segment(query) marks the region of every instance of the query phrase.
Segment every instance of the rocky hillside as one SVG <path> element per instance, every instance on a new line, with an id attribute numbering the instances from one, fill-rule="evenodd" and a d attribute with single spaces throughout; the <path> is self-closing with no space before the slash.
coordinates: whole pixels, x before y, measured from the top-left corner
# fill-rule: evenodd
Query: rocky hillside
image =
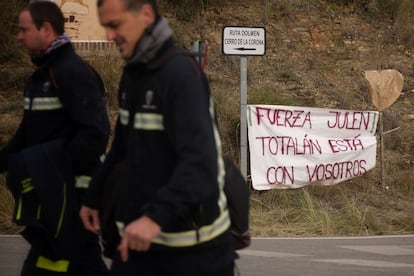
<path id="1" fill-rule="evenodd" d="M 400 127 L 398 130 L 386 136 L 386 145 L 389 165 L 404 169 L 414 168 L 414 108 L 414 67 L 412 52 L 407 46 L 400 42 L 394 30 L 394 24 L 390 17 L 369 14 L 369 11 L 357 12 L 350 5 L 339 8 L 324 1 L 313 4 L 317 1 L 224 1 L 221 5 L 208 8 L 187 22 L 177 20 L 173 13 L 165 13 L 176 32 L 177 39 L 187 46 L 194 40 L 208 40 L 209 48 L 206 69 L 218 101 L 230 98 L 237 104 L 240 86 L 240 58 L 236 56 L 224 56 L 221 51 L 222 39 L 222 27 L 227 26 L 251 26 L 266 27 L 266 54 L 262 57 L 248 57 L 248 103 L 282 104 L 362 110 L 375 110 L 369 95 L 367 82 L 362 72 L 369 70 L 395 69 L 402 73 L 405 80 L 402 94 L 392 106 L 384 111 L 384 131 Z"/>

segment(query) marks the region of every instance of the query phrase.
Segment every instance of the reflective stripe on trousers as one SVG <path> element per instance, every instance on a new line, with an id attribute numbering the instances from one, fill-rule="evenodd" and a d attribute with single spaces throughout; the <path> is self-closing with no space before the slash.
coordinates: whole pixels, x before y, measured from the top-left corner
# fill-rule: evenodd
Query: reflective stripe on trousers
<path id="1" fill-rule="evenodd" d="M 36 263 L 36 267 L 47 270 L 57 272 L 66 272 L 68 271 L 69 263 L 70 263 L 69 260 L 61 260 L 53 261 L 42 256 L 39 256 Z"/>
<path id="2" fill-rule="evenodd" d="M 177 232 L 171 233 L 161 232 L 157 238 L 153 240 L 153 243 L 159 244 L 171 247 L 180 247 L 193 246 L 198 244 L 204 242 L 211 240 L 218 236 L 227 230 L 230 226 L 230 221 L 229 214 L 228 210 L 224 210 L 216 220 L 211 224 L 202 226 L 200 229 L 181 232 Z M 119 232 L 122 237 L 124 227 L 124 223 L 119 221 L 115 224 L 117 224 Z"/>

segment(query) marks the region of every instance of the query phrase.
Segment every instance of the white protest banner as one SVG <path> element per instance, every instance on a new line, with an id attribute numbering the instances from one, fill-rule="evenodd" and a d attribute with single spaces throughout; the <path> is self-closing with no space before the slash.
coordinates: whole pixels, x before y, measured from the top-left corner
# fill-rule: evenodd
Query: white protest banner
<path id="1" fill-rule="evenodd" d="M 371 169 L 375 167 L 377 143 L 375 134 L 379 115 L 378 111 L 359 111 L 271 105 L 248 105 L 247 110 L 248 132 L 250 155 L 252 185 L 254 189 L 259 190 L 299 188 L 314 183 L 325 185 L 332 185 L 362 175 Z"/>

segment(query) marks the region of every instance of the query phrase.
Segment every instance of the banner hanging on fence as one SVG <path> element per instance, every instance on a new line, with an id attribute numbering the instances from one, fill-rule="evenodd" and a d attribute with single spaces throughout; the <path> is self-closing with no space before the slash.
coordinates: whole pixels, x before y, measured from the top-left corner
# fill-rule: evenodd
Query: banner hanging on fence
<path id="1" fill-rule="evenodd" d="M 371 169 L 375 167 L 377 143 L 375 134 L 379 115 L 378 111 L 364 111 L 342 110 L 302 107 L 267 105 L 247 105 L 248 132 L 250 155 L 250 166 L 253 189 L 260 190 L 298 188 L 314 183 L 325 185 L 332 185 L 362 175 Z"/>

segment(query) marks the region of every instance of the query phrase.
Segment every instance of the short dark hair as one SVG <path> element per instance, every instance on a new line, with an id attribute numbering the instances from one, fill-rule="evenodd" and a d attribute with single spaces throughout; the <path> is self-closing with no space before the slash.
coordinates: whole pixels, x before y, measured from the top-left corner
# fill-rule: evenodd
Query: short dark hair
<path id="1" fill-rule="evenodd" d="M 32 18 L 33 22 L 38 30 L 45 22 L 49 22 L 56 34 L 61 35 L 64 33 L 64 16 L 57 4 L 51 1 L 43 0 L 37 0 L 39 1 L 34 1 L 25 6 L 21 11 L 21 12 L 25 11 L 29 12 Z"/>
<path id="2" fill-rule="evenodd" d="M 139 9 L 142 5 L 146 4 L 150 4 L 154 11 L 156 18 L 159 18 L 160 14 L 159 13 L 157 2 L 156 0 L 119 0 L 122 1 L 126 10 L 130 10 Z M 97 3 L 98 8 L 102 6 L 106 0 L 98 0 Z"/>

